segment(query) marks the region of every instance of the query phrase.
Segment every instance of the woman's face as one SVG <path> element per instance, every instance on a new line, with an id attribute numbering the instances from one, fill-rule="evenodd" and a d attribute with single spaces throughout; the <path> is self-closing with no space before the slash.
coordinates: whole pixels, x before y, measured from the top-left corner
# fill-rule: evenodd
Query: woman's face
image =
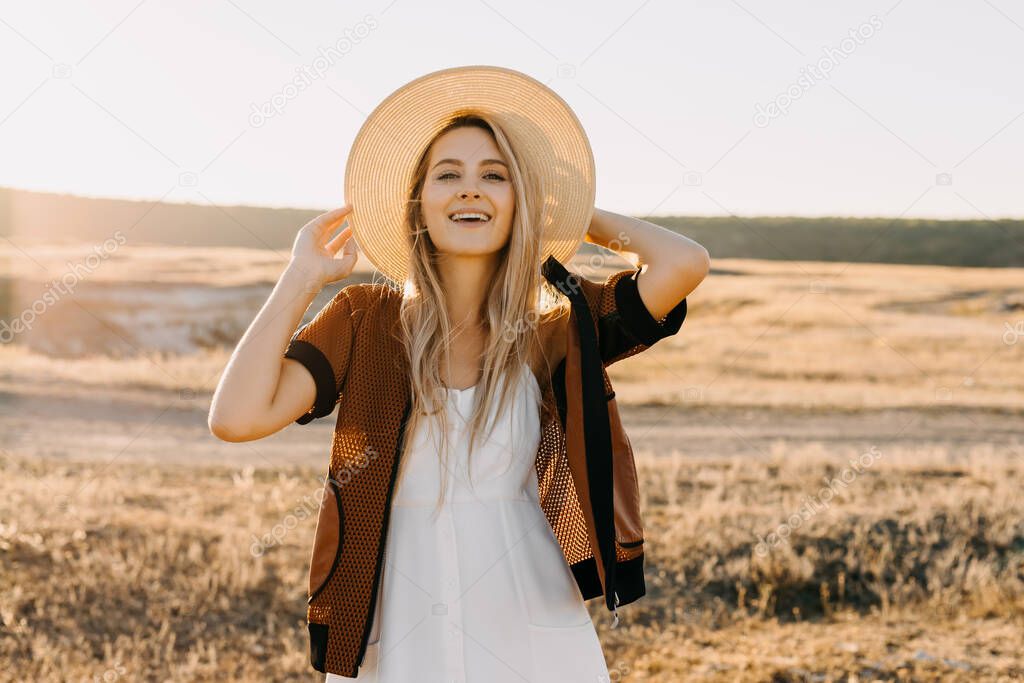
<path id="1" fill-rule="evenodd" d="M 434 141 L 431 149 L 427 172 L 421 195 L 421 217 L 435 246 L 442 252 L 464 255 L 481 255 L 499 251 L 509 238 L 514 212 L 514 190 L 504 158 L 489 132 L 475 127 L 461 127 L 449 131 Z M 467 214 L 482 214 L 486 220 L 472 220 L 481 217 Z"/>

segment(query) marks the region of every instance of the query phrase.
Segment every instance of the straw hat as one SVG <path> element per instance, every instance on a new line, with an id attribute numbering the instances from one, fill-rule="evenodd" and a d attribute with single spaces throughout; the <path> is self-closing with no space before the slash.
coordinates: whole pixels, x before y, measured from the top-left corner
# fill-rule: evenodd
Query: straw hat
<path id="1" fill-rule="evenodd" d="M 523 73 L 502 67 L 478 65 L 451 68 L 433 72 L 409 82 L 384 99 L 365 120 L 352 145 L 345 170 L 345 200 L 353 209 L 347 218 L 359 246 L 370 262 L 391 281 L 403 284 L 408 274 L 410 250 L 404 225 L 407 196 L 415 166 L 432 139 L 456 115 L 477 113 L 489 115 L 502 127 L 522 163 L 538 176 L 543 193 L 541 262 L 551 255 L 564 263 L 573 256 L 586 235 L 594 209 L 595 177 L 593 154 L 585 132 L 569 106 L 550 88 Z"/>

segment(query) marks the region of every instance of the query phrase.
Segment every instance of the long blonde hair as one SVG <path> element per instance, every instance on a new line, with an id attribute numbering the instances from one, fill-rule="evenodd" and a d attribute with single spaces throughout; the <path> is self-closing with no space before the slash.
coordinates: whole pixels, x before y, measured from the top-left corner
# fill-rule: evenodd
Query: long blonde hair
<path id="1" fill-rule="evenodd" d="M 412 407 L 406 429 L 406 448 L 419 421 L 435 415 L 440 419 L 441 447 L 441 489 L 435 514 L 445 499 L 449 463 L 447 393 L 440 377 L 441 359 L 451 369 L 450 341 L 454 332 L 444 304 L 445 293 L 436 268 L 438 252 L 421 220 L 420 197 L 426 180 L 431 146 L 439 136 L 453 129 L 466 126 L 477 127 L 489 132 L 507 161 L 515 196 L 515 210 L 510 236 L 503 247 L 480 312 L 485 336 L 482 376 L 474 391 L 474 407 L 467 421 L 470 454 L 482 431 L 489 435 L 494 423 L 484 424 L 489 415 L 498 416 L 507 407 L 516 381 L 521 377 L 522 366 L 541 350 L 540 326 L 568 313 L 568 303 L 559 299 L 557 292 L 540 273 L 541 239 L 540 213 L 544 196 L 532 169 L 520 165 L 514 149 L 498 124 L 487 115 L 456 115 L 426 146 L 412 176 L 405 219 L 411 258 L 400 311 L 400 326 L 410 368 Z"/>

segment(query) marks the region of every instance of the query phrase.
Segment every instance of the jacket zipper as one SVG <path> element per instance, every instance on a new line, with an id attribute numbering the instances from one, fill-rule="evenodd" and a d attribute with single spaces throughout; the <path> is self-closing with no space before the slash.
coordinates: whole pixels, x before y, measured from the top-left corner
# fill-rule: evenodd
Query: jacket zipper
<path id="1" fill-rule="evenodd" d="M 357 668 L 362 665 L 364 659 L 377 601 L 382 565 L 385 558 L 392 498 L 400 459 L 404 442 L 406 428 L 408 417 L 411 411 L 411 401 L 407 400 L 399 430 L 399 434 L 393 462 L 389 487 L 386 499 L 383 524 L 384 529 L 380 542 L 371 595 L 371 600 L 362 636 L 359 654 L 357 658 Z"/>

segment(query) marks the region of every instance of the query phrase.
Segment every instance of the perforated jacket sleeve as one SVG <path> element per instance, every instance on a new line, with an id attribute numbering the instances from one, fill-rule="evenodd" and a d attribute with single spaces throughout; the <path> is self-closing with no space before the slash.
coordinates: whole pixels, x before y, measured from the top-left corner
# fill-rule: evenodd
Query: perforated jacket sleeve
<path id="1" fill-rule="evenodd" d="M 343 288 L 307 323 L 299 328 L 292 337 L 283 356 L 298 361 L 309 371 L 316 385 L 316 395 L 312 409 L 295 421 L 299 424 L 306 424 L 314 419 L 331 414 L 338 401 L 348 370 L 356 336 L 365 311 L 361 301 L 362 285 L 354 284 Z"/>
<path id="2" fill-rule="evenodd" d="M 595 301 L 592 305 L 598 320 L 599 343 L 602 360 L 606 366 L 646 350 L 660 340 L 673 335 L 679 331 L 687 312 L 687 299 L 683 299 L 661 320 L 654 319 L 639 296 L 638 283 L 643 274 L 638 267 L 612 273 L 603 284 L 594 282 L 591 290 Z"/>

